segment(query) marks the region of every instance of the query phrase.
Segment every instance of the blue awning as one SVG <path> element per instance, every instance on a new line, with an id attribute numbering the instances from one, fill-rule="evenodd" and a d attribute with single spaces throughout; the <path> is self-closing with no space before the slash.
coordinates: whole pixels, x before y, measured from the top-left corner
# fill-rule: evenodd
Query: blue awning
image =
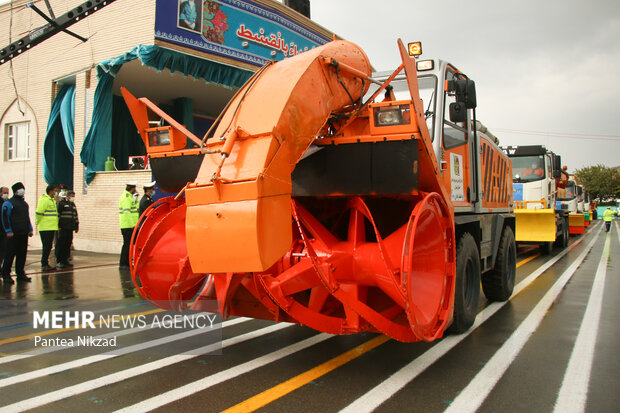
<path id="1" fill-rule="evenodd" d="M 111 154 L 112 140 L 113 96 L 112 92 L 114 79 L 124 63 L 137 59 L 144 65 L 160 71 L 166 68 L 173 72 L 179 72 L 186 76 L 190 76 L 229 88 L 240 87 L 253 75 L 250 71 L 187 55 L 153 45 L 139 45 L 131 51 L 120 56 L 101 62 L 97 67 L 97 75 L 99 79 L 95 92 L 93 102 L 93 115 L 91 124 L 80 153 L 81 162 L 86 166 L 85 178 L 86 184 L 90 184 L 94 178 L 96 171 L 104 170 L 104 165 L 107 158 Z"/>

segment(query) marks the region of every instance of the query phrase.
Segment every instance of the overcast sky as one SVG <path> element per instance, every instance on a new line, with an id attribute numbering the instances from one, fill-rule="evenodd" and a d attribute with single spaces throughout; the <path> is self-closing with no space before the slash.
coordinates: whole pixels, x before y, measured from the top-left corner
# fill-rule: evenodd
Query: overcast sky
<path id="1" fill-rule="evenodd" d="M 523 0 L 511 2 L 492 0 L 381 0 L 310 0 L 312 19 L 346 39 L 358 44 L 365 50 L 377 70 L 393 70 L 400 62 L 395 40 L 400 37 L 405 43 L 419 40 L 423 42 L 424 57 L 447 59 L 476 82 L 478 103 L 477 117 L 499 137 L 502 145 L 543 144 L 562 156 L 563 162 L 571 171 L 590 165 L 620 166 L 620 0 Z"/>
<path id="2" fill-rule="evenodd" d="M 590 165 L 620 166 L 620 0 L 523 0 L 511 2 L 492 0 L 443 0 L 439 1 L 397 0 L 310 0 L 312 19 L 344 38 L 360 45 L 366 52 L 376 70 L 392 70 L 400 63 L 395 40 L 400 37 L 405 43 L 419 40 L 423 42 L 423 58 L 440 58 L 451 62 L 476 82 L 478 103 L 477 116 L 499 138 L 502 145 L 542 144 L 561 155 L 563 163 L 572 171 Z"/>

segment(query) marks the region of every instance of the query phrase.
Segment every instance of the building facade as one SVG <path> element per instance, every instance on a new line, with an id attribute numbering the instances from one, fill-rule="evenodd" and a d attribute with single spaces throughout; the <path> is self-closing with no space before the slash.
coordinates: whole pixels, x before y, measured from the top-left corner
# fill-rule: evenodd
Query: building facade
<path id="1" fill-rule="evenodd" d="M 121 86 L 137 97 L 147 97 L 184 125 L 197 136 L 203 136 L 219 113 L 252 73 L 269 60 L 280 60 L 328 42 L 333 34 L 279 2 L 268 0 L 114 0 L 110 3 L 74 24 L 68 29 L 89 40 L 83 42 L 65 33 L 57 34 L 0 66 L 0 167 L 0 185 L 9 187 L 18 180 L 25 184 L 27 201 L 33 215 L 38 197 L 43 194 L 48 183 L 64 184 L 75 190 L 81 228 L 74 241 L 76 249 L 115 253 L 119 252 L 121 243 L 118 221 L 118 199 L 128 181 L 137 181 L 141 195 L 142 185 L 152 180 L 143 144 L 121 96 Z M 2 48 L 28 33 L 35 33 L 47 23 L 30 8 L 26 7 L 29 0 L 15 0 L 0 7 L 0 37 Z M 80 4 L 74 0 L 49 0 L 56 17 L 72 11 Z M 30 246 L 39 246 L 38 237 L 33 237 Z"/>

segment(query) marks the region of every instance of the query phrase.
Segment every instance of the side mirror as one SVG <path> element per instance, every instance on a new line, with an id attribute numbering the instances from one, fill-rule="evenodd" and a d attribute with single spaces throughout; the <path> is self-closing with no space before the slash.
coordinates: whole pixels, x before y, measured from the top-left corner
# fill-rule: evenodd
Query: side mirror
<path id="1" fill-rule="evenodd" d="M 553 155 L 553 177 L 557 179 L 562 177 L 562 173 L 561 160 L 561 156 L 559 155 Z"/>
<path id="2" fill-rule="evenodd" d="M 455 94 L 457 102 L 461 102 L 465 104 L 466 109 L 474 109 L 477 105 L 475 85 L 475 81 L 468 79 L 457 79 L 448 81 L 448 91 L 456 93 Z"/>
<path id="3" fill-rule="evenodd" d="M 452 123 L 465 122 L 467 118 L 467 110 L 465 102 L 456 102 L 450 103 L 449 108 L 449 118 Z"/>

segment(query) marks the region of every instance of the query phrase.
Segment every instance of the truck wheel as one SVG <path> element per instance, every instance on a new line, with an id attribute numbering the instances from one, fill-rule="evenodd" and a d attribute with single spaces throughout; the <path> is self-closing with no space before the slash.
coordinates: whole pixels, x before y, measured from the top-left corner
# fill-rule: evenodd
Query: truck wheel
<path id="1" fill-rule="evenodd" d="M 549 255 L 552 254 L 553 250 L 554 242 L 550 241 L 548 242 L 544 242 L 539 245 L 539 249 L 541 253 L 545 255 Z"/>
<path id="2" fill-rule="evenodd" d="M 559 232 L 560 234 L 557 239 L 555 243 L 555 246 L 559 248 L 564 249 L 568 246 L 569 240 L 569 231 L 567 223 L 563 220 L 562 220 L 560 224 L 560 228 L 561 227 Z"/>
<path id="3" fill-rule="evenodd" d="M 453 321 L 448 330 L 449 333 L 459 334 L 468 330 L 474 322 L 477 314 L 480 292 L 480 260 L 477 245 L 472 235 L 468 233 L 464 233 L 461 237 L 457 245 L 456 260 L 456 272 L 455 293 Z"/>
<path id="4" fill-rule="evenodd" d="M 516 243 L 511 227 L 505 227 L 500 242 L 494 269 L 482 275 L 482 287 L 486 298 L 490 301 L 505 301 L 511 296 L 514 288 L 516 273 Z"/>

